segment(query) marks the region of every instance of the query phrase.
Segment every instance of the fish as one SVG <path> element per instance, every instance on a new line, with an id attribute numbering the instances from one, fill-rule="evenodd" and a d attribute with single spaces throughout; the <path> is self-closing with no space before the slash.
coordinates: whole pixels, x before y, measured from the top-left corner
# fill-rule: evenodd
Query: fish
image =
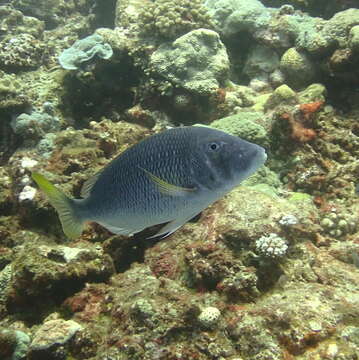
<path id="1" fill-rule="evenodd" d="M 258 145 L 216 129 L 205 126 L 184 126 L 166 130 L 148 137 L 125 150 L 101 170 L 83 184 L 80 199 L 70 198 L 38 172 L 32 172 L 32 178 L 47 196 L 50 203 L 58 213 L 65 235 L 71 239 L 75 239 L 81 235 L 87 223 L 96 222 L 114 234 L 130 236 L 154 225 L 164 224 L 154 236 L 163 238 L 171 234 L 206 208 L 229 192 L 252 174 L 265 163 L 267 156 L 264 148 Z"/>

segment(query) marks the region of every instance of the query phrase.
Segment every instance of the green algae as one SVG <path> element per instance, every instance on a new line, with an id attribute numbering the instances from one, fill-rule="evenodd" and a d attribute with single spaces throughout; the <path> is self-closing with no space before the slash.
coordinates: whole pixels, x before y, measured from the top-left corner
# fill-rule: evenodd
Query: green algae
<path id="1" fill-rule="evenodd" d="M 215 128 L 229 133 L 236 136 L 246 139 L 246 140 L 260 144 L 266 144 L 266 139 L 267 133 L 264 127 L 260 123 L 263 116 L 261 112 L 249 112 L 241 111 L 240 113 L 214 121 L 210 125 Z"/>
<path id="2" fill-rule="evenodd" d="M 308 195 L 310 194 L 296 192 L 294 193 L 293 193 L 288 197 L 288 201 L 294 203 L 312 203 L 312 196 Z"/>
<path id="3" fill-rule="evenodd" d="M 301 103 L 308 103 L 318 101 L 322 101 L 324 102 L 327 95 L 327 90 L 324 85 L 320 84 L 312 84 L 309 86 L 304 90 L 300 92 L 299 92 L 298 96 L 300 104 Z"/>
<path id="4" fill-rule="evenodd" d="M 259 191 L 275 199 L 278 198 L 278 191 L 274 188 L 271 186 L 267 184 L 259 184 L 251 186 L 252 189 L 256 191 Z"/>

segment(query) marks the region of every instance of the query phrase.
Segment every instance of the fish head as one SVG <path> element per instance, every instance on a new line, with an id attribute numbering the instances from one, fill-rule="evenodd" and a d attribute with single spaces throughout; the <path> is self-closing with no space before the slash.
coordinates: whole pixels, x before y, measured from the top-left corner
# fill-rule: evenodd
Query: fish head
<path id="1" fill-rule="evenodd" d="M 234 187 L 254 173 L 258 168 L 264 164 L 267 158 L 265 150 L 260 146 L 237 137 L 218 130 L 210 129 L 205 136 L 201 136 L 198 141 L 198 152 L 199 156 L 204 163 L 206 175 L 199 175 L 202 182 L 206 182 L 205 187 L 212 188 L 229 189 Z"/>

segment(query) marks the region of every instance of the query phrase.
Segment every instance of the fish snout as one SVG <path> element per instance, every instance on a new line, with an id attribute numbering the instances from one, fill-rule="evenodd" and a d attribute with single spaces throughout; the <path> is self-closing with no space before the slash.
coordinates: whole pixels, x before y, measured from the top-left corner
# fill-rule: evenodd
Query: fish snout
<path id="1" fill-rule="evenodd" d="M 260 146 L 258 146 L 259 150 L 257 151 L 259 152 L 258 156 L 261 161 L 262 159 L 263 164 L 265 163 L 268 157 L 266 152 L 264 148 Z"/>
<path id="2" fill-rule="evenodd" d="M 256 144 L 249 144 L 251 145 L 247 147 L 245 152 L 239 154 L 240 157 L 244 157 L 249 163 L 253 163 L 258 164 L 258 167 L 265 163 L 266 159 L 267 161 L 267 156 L 266 152 L 264 148 Z"/>

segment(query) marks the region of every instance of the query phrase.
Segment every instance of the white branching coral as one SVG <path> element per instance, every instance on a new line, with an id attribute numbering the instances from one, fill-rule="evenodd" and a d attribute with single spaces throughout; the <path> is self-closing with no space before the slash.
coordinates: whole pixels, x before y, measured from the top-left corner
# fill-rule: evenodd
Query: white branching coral
<path id="1" fill-rule="evenodd" d="M 289 215 L 285 215 L 279 220 L 279 224 L 283 226 L 290 226 L 297 225 L 299 222 L 298 218 L 295 216 L 291 214 L 287 214 Z"/>
<path id="2" fill-rule="evenodd" d="M 288 248 L 288 246 L 286 240 L 274 233 L 270 233 L 269 235 L 260 237 L 260 238 L 256 240 L 255 245 L 256 250 L 258 253 L 267 257 L 275 258 L 283 256 L 286 252 Z"/>

